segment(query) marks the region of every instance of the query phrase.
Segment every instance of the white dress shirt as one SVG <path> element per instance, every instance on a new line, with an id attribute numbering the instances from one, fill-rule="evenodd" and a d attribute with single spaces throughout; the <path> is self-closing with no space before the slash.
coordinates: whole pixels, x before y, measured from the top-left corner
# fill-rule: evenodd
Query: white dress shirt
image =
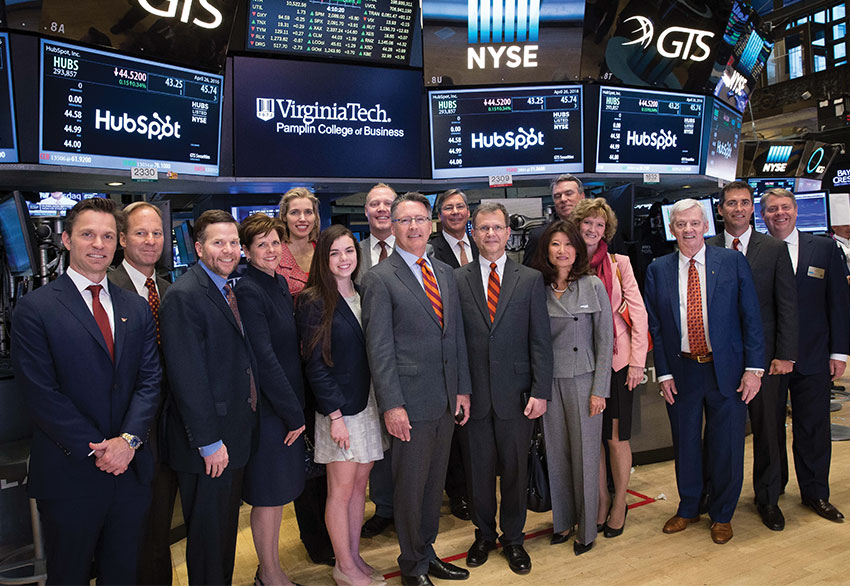
<path id="1" fill-rule="evenodd" d="M 91 291 L 86 289 L 91 285 L 101 285 L 102 289 L 99 294 L 99 299 L 108 317 L 114 342 L 115 328 L 114 313 L 108 286 L 108 280 L 105 275 L 101 282 L 96 283 L 91 281 L 80 273 L 69 267 L 66 272 L 80 293 L 89 310 L 93 314 L 93 299 Z"/>
<path id="2" fill-rule="evenodd" d="M 786 242 L 794 273 L 796 274 L 799 254 L 799 233 L 796 228 L 783 240 Z"/>
<path id="3" fill-rule="evenodd" d="M 129 263 L 128 263 L 126 258 L 122 261 L 122 265 L 126 271 L 137 293 L 146 300 L 148 301 L 149 291 L 145 284 L 148 277 L 139 271 Z M 156 283 L 156 276 L 155 274 L 150 277 L 154 282 L 157 293 L 161 300 L 161 295 L 157 284 Z"/>
<path id="4" fill-rule="evenodd" d="M 368 246 L 371 258 L 371 266 L 374 266 L 378 264 L 381 251 L 380 240 L 373 235 L 370 235 L 368 242 Z M 395 239 L 394 235 L 391 234 L 383 240 L 387 246 L 387 256 L 391 255 L 394 251 Z"/>
<path id="5" fill-rule="evenodd" d="M 488 260 L 481 255 L 478 257 L 486 301 L 489 280 L 491 268 L 490 265 L 493 261 Z M 500 288 L 504 274 L 504 269 L 507 258 L 507 256 L 504 252 L 501 257 L 495 261 L 496 265 L 496 272 L 499 278 Z"/>
<path id="6" fill-rule="evenodd" d="M 418 283 L 424 288 L 424 284 L 422 274 L 422 269 L 416 262 L 421 258 L 401 248 L 398 248 L 397 251 L 411 270 Z M 437 283 L 438 291 L 440 288 L 439 282 L 436 278 L 436 273 L 433 265 L 427 253 L 422 257 L 431 271 Z"/>
<path id="7" fill-rule="evenodd" d="M 745 232 L 738 237 L 739 243 L 739 251 L 746 255 L 753 228 L 750 225 Z M 734 249 L 733 242 L 735 237 L 724 230 L 725 244 L 725 248 Z"/>
<path id="8" fill-rule="evenodd" d="M 681 330 L 681 352 L 691 353 L 688 336 L 687 325 L 687 300 L 689 267 L 691 259 L 679 252 L 679 266 L 678 277 L 679 303 Z M 707 314 L 706 285 L 705 260 L 707 246 L 703 246 L 693 257 L 698 272 L 702 310 L 702 322 L 709 354 L 712 350 L 709 334 Z"/>
<path id="9" fill-rule="evenodd" d="M 461 257 L 461 248 L 459 243 L 463 241 L 468 261 L 472 261 L 472 251 L 468 236 L 465 231 L 462 238 L 463 239 L 458 239 L 451 235 L 445 231 L 441 231 L 444 237 L 450 246 L 451 249 L 458 262 L 458 264 L 462 266 Z"/>

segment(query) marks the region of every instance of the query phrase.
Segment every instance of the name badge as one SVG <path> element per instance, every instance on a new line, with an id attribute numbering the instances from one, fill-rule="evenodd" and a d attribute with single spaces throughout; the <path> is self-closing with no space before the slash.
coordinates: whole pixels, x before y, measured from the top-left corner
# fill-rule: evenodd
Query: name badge
<path id="1" fill-rule="evenodd" d="M 816 278 L 820 279 L 824 279 L 825 273 L 825 269 L 812 266 L 808 266 L 807 276 Z"/>

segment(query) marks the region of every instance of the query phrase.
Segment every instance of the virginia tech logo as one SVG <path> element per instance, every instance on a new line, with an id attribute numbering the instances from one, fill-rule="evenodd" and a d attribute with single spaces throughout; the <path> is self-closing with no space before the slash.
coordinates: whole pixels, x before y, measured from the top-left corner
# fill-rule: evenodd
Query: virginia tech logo
<path id="1" fill-rule="evenodd" d="M 468 0 L 468 43 L 477 47 L 468 47 L 468 69 L 500 68 L 503 64 L 511 68 L 524 68 L 537 67 L 537 43 L 539 36 L 540 10 L 540 0 Z"/>
<path id="2" fill-rule="evenodd" d="M 700 62 L 708 58 L 712 48 L 706 43 L 706 39 L 710 39 L 715 36 L 714 32 L 675 26 L 664 30 L 657 36 L 656 49 L 661 56 L 672 59 L 679 59 Z M 655 36 L 654 26 L 651 19 L 644 16 L 636 15 L 624 20 L 624 24 L 635 20 L 638 26 L 632 33 L 640 35 L 632 41 L 622 43 L 623 46 L 639 44 L 645 49 L 649 48 Z"/>

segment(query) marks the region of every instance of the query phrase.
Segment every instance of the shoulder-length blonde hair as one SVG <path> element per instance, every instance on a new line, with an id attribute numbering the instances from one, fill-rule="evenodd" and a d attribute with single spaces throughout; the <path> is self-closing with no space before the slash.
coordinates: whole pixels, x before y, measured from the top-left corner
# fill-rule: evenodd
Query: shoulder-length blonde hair
<path id="1" fill-rule="evenodd" d="M 616 215 L 612 208 L 610 207 L 605 198 L 599 197 L 600 198 L 584 199 L 579 201 L 572 213 L 570 218 L 578 227 L 587 217 L 601 217 L 606 223 L 603 239 L 609 243 L 615 235 L 618 223 Z"/>
<path id="2" fill-rule="evenodd" d="M 294 199 L 301 198 L 306 198 L 311 202 L 314 214 L 315 221 L 314 225 L 309 234 L 309 240 L 314 243 L 318 238 L 321 222 L 319 213 L 318 200 L 310 190 L 304 187 L 297 187 L 289 190 L 284 194 L 279 204 L 280 220 L 283 225 L 284 233 L 284 241 L 288 243 L 291 239 L 291 234 L 286 219 L 290 204 Z"/>

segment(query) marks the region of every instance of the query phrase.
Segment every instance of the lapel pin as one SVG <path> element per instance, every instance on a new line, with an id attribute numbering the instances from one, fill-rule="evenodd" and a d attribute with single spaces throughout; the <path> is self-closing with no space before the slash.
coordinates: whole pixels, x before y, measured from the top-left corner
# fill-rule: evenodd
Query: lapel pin
<path id="1" fill-rule="evenodd" d="M 128 318 L 126 317 L 121 317 L 121 321 L 124 322 L 126 322 Z"/>

